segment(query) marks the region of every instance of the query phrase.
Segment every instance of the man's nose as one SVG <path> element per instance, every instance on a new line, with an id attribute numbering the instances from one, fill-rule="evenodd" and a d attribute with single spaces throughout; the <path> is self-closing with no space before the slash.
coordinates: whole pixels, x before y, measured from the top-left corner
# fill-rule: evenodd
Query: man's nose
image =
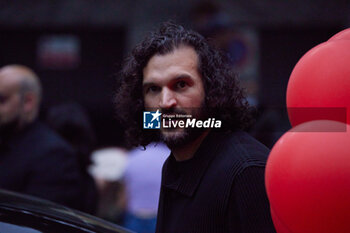
<path id="1" fill-rule="evenodd" d="M 171 108 L 176 106 L 177 102 L 175 97 L 175 93 L 172 91 L 166 88 L 163 88 L 161 95 L 160 103 L 159 105 L 161 109 L 166 109 Z"/>

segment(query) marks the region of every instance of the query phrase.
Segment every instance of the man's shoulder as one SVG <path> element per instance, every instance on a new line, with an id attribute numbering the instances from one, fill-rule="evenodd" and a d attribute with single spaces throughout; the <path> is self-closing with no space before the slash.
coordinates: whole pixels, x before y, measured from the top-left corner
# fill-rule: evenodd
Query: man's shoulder
<path id="1" fill-rule="evenodd" d="M 35 154 L 39 154 L 53 150 L 57 150 L 58 149 L 64 151 L 71 152 L 72 150 L 71 146 L 65 141 L 55 132 L 43 123 L 37 121 L 35 122 L 27 128 L 16 142 L 14 142 L 14 146 L 26 151 L 24 152 L 30 152 L 34 155 Z"/>
<path id="2" fill-rule="evenodd" d="M 219 146 L 218 153 L 224 160 L 242 164 L 242 165 L 247 166 L 265 166 L 266 161 L 269 154 L 269 149 L 261 143 L 255 139 L 247 133 L 242 131 L 226 133 L 215 139 L 221 141 Z"/>
<path id="3" fill-rule="evenodd" d="M 215 190 L 221 190 L 218 192 L 225 195 L 230 191 L 235 179 L 245 171 L 252 172 L 253 176 L 245 176 L 249 182 L 255 183 L 256 175 L 261 178 L 261 170 L 265 169 L 266 162 L 269 152 L 267 148 L 252 137 L 248 133 L 242 132 L 219 133 L 215 132 L 216 133 L 210 133 L 199 150 L 196 162 L 207 165 L 203 174 L 203 178 L 200 183 L 200 188 L 206 190 L 210 187 L 215 187 Z M 224 196 L 223 199 L 228 200 Z M 193 171 L 191 175 L 195 174 Z"/>

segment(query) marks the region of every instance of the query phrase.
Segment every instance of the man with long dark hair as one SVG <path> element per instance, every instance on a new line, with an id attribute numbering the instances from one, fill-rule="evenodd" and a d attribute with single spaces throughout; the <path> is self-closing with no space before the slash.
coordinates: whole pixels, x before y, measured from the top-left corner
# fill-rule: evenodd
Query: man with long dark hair
<path id="1" fill-rule="evenodd" d="M 239 85 L 236 76 L 224 55 L 210 46 L 206 39 L 197 33 L 172 23 L 165 23 L 159 30 L 152 33 L 141 43 L 136 46 L 126 61 L 121 72 L 121 84 L 116 96 L 116 106 L 121 120 L 126 127 L 126 139 L 132 145 L 146 145 L 153 141 L 164 141 L 172 152 L 163 167 L 161 192 L 158 213 L 157 232 L 236 232 L 253 233 L 274 232 L 264 185 L 264 172 L 266 159 L 269 152 L 267 148 L 242 131 L 246 127 L 250 124 L 249 106 Z M 142 128 L 143 111 L 155 111 L 154 118 L 158 117 L 159 112 L 163 114 L 163 126 L 158 130 L 151 130 Z M 187 123 L 182 122 L 188 115 Z M 205 128 L 203 121 L 208 123 Z M 171 117 L 181 116 L 176 119 Z"/>

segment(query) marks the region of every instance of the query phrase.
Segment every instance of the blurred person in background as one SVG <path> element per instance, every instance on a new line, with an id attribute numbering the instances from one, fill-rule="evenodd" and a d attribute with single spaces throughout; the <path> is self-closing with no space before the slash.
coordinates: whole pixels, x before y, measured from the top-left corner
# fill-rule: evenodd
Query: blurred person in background
<path id="1" fill-rule="evenodd" d="M 77 156 L 79 166 L 83 181 L 82 185 L 83 191 L 83 195 L 81 196 L 83 203 L 81 210 L 90 214 L 95 214 L 97 209 L 98 199 L 98 191 L 94 179 L 88 172 L 88 166 L 91 165 L 91 152 L 95 149 L 96 139 L 89 117 L 83 107 L 76 103 L 65 103 L 50 108 L 47 114 L 46 120 L 47 124 L 72 146 Z"/>
<path id="2" fill-rule="evenodd" d="M 140 233 L 151 233 L 156 231 L 156 225 L 158 204 L 161 182 L 161 171 L 164 162 L 169 155 L 170 151 L 165 144 L 160 142 L 158 143 L 152 143 L 147 146 L 145 151 L 141 146 L 130 151 L 128 155 L 128 161 L 125 172 L 124 179 L 126 194 L 126 213 L 124 226 L 129 229 L 133 230 Z"/>
<path id="3" fill-rule="evenodd" d="M 106 147 L 93 151 L 91 159 L 93 163 L 89 166 L 88 170 L 96 182 L 99 194 L 99 201 L 97 211 L 97 216 L 120 225 L 123 223 L 126 201 L 124 185 L 122 181 L 127 161 L 127 151 L 124 149 L 116 147 Z"/>
<path id="4" fill-rule="evenodd" d="M 76 157 L 72 148 L 59 136 L 53 131 L 37 120 L 42 93 L 41 90 L 41 85 L 37 76 L 32 70 L 27 67 L 20 65 L 8 65 L 0 69 L 0 188 L 31 195 L 50 200 L 76 209 L 80 209 L 82 205 L 81 200 L 82 191 L 81 187 L 82 179 Z"/>

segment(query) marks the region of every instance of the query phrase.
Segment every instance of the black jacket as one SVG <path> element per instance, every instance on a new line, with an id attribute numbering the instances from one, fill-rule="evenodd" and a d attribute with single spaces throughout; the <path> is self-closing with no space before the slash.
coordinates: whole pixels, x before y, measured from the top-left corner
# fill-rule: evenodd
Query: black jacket
<path id="1" fill-rule="evenodd" d="M 38 122 L 35 122 L 17 133 L 0 145 L 0 188 L 40 197 L 46 199 L 68 206 L 72 208 L 81 209 L 81 184 L 82 178 L 80 174 L 76 156 L 73 152 L 72 148 L 55 133 L 44 125 Z"/>
<path id="2" fill-rule="evenodd" d="M 269 150 L 243 131 L 228 134 L 210 133 L 203 142 L 193 158 L 178 163 L 172 155 L 168 158 L 163 167 L 161 192 L 158 212 L 157 233 L 167 233 L 226 233 L 230 232 L 241 233 L 273 233 L 275 230 L 271 219 L 269 205 L 264 184 L 264 169 Z"/>

